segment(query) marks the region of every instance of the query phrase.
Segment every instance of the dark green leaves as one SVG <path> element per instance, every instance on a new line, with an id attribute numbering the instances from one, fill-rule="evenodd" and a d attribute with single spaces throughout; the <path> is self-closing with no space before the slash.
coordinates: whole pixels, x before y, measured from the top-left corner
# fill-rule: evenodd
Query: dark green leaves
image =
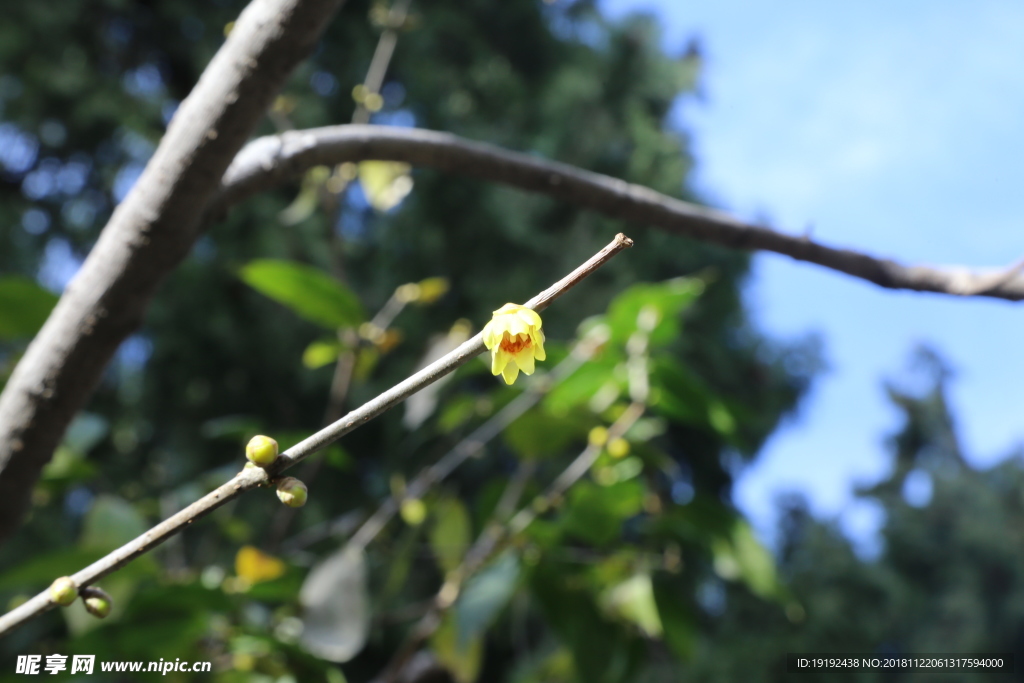
<path id="1" fill-rule="evenodd" d="M 286 306 L 303 319 L 329 329 L 338 329 L 357 325 L 366 318 L 361 304 L 350 290 L 330 276 L 311 266 L 282 260 L 263 259 L 252 261 L 240 270 L 240 276 L 243 281 L 266 296 Z"/>
<path id="2" fill-rule="evenodd" d="M 0 276 L 0 340 L 9 340 L 33 337 L 42 326 L 59 297 L 38 285 L 30 279 L 18 276 Z"/>
<path id="3" fill-rule="evenodd" d="M 628 519 L 641 511 L 643 499 L 643 488 L 637 481 L 620 482 L 609 486 L 600 486 L 588 481 L 581 481 L 569 490 L 569 506 L 564 522 L 566 531 L 576 537 L 599 546 L 609 545 L 619 537 L 622 524 Z"/>

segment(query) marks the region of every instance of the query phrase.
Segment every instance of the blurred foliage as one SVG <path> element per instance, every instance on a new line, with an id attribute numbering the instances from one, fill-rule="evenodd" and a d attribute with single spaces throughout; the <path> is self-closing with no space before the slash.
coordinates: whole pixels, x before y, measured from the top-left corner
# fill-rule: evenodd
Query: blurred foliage
<path id="1" fill-rule="evenodd" d="M 701 594 L 710 581 L 732 580 L 774 616 L 792 602 L 770 559 L 730 503 L 732 478 L 796 404 L 820 364 L 814 339 L 783 343 L 765 339 L 749 324 L 740 299 L 747 256 L 631 226 L 540 197 L 436 172 L 373 163 L 344 171 L 336 184 L 329 168 L 307 175 L 302 184 L 252 199 L 210 229 L 161 290 L 138 333 L 127 340 L 36 487 L 30 519 L 0 555 L 0 600 L 11 605 L 224 482 L 243 465 L 243 444 L 255 433 L 271 434 L 284 448 L 319 428 L 330 398 L 355 407 L 457 344 L 505 302 L 525 300 L 576 266 L 623 229 L 638 243 L 544 313 L 549 359 L 529 381 L 541 384 L 578 337 L 603 324 L 611 334 L 598 353 L 441 485 L 410 501 L 363 553 L 345 551 L 342 540 L 364 516 L 530 385 L 525 377 L 508 389 L 474 361 L 411 402 L 351 434 L 306 473 L 311 499 L 292 519 L 269 493 L 244 496 L 105 581 L 117 610 L 104 622 L 87 622 L 68 610 L 48 613 L 0 642 L 4 659 L 29 652 L 97 655 L 98 660 L 210 660 L 217 680 L 371 680 L 388 663 L 469 547 L 491 522 L 502 523 L 515 474 L 532 468 L 511 508 L 525 507 L 641 393 L 649 409 L 621 440 L 608 443 L 589 474 L 466 582 L 424 648 L 456 680 L 628 681 L 648 675 L 666 656 L 685 661 L 700 652 Z M 6 378 L 60 291 L 151 154 L 166 124 L 220 44 L 242 2 L 41 0 L 0 6 L 0 304 L 0 381 Z M 667 117 L 696 87 L 694 49 L 669 57 L 650 18 L 608 23 L 590 2 L 442 2 L 411 6 L 372 121 L 445 130 L 598 171 L 690 200 L 688 139 Z M 349 121 L 387 10 L 376 1 L 349 0 L 312 58 L 288 83 L 259 133 Z"/>

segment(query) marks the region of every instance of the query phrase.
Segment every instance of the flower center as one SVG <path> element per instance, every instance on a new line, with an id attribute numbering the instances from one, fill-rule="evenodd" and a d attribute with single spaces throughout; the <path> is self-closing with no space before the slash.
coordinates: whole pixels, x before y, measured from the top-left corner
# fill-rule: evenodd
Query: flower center
<path id="1" fill-rule="evenodd" d="M 532 345 L 532 339 L 527 335 L 520 334 L 510 338 L 509 332 L 505 332 L 499 346 L 501 350 L 514 355 L 519 353 Z"/>

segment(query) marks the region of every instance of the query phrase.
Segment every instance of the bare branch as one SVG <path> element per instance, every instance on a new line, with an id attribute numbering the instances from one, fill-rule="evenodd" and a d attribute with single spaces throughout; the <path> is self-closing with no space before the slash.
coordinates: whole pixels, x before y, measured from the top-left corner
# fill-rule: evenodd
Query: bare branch
<path id="1" fill-rule="evenodd" d="M 0 540 L 16 529 L 40 473 L 72 418 L 91 394 L 111 356 L 123 340 L 138 327 L 145 308 L 161 281 L 186 255 L 200 232 L 202 217 L 228 164 L 252 133 L 267 106 L 296 64 L 309 54 L 342 0 L 254 0 L 241 14 L 229 36 L 178 111 L 150 162 L 124 201 L 115 210 L 98 241 L 46 323 L 16 367 L 0 398 Z"/>
<path id="2" fill-rule="evenodd" d="M 804 236 L 789 235 L 739 220 L 727 214 L 663 195 L 648 188 L 567 165 L 438 132 L 405 128 L 347 125 L 291 132 L 256 140 L 243 149 L 224 177 L 221 205 L 230 205 L 245 197 L 299 177 L 303 171 L 315 165 L 374 160 L 400 161 L 506 184 L 544 194 L 624 220 L 647 224 L 694 239 L 738 249 L 771 251 L 825 267 L 889 288 L 965 296 L 983 296 L 1016 301 L 1024 299 L 1024 279 L 1016 268 L 975 271 L 959 267 L 938 268 L 906 265 L 852 250 L 829 247 Z"/>
<path id="3" fill-rule="evenodd" d="M 200 518 L 246 491 L 270 484 L 284 470 L 294 465 L 394 406 L 417 391 L 446 375 L 485 350 L 482 334 L 478 333 L 455 350 L 348 414 L 343 418 L 280 454 L 269 468 L 247 467 L 226 483 L 153 528 L 70 577 L 78 588 L 90 585 L 152 549 Z M 525 306 L 540 311 L 632 243 L 628 237 L 618 233 L 613 241 L 567 276 L 528 301 Z M 0 637 L 26 621 L 55 607 L 47 590 L 0 617 Z"/>

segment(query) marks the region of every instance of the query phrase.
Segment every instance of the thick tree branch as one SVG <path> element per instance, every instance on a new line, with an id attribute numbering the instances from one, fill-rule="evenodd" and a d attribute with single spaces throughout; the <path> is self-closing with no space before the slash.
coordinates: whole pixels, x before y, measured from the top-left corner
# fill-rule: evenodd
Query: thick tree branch
<path id="1" fill-rule="evenodd" d="M 309 167 L 372 159 L 404 162 L 506 184 L 551 196 L 623 220 L 647 224 L 694 239 L 738 249 L 771 251 L 832 269 L 889 288 L 967 296 L 983 296 L 1017 301 L 1024 298 L 1024 279 L 1016 268 L 975 271 L 959 267 L 939 268 L 906 265 L 860 252 L 823 245 L 803 236 L 788 235 L 739 220 L 721 212 L 675 199 L 641 186 L 567 165 L 434 131 L 390 127 L 345 125 L 291 132 L 255 140 L 242 151 L 226 173 L 219 205 L 228 206 L 247 196 L 296 179 Z"/>
<path id="2" fill-rule="evenodd" d="M 284 470 L 298 463 L 398 404 L 412 394 L 443 377 L 485 350 L 482 334 L 478 333 L 453 351 L 349 413 L 342 419 L 328 426 L 280 454 L 275 462 L 267 468 L 246 467 L 229 481 L 158 525 L 70 577 L 79 589 L 92 584 L 154 548 L 210 512 L 247 491 L 271 483 Z M 619 233 L 613 241 L 568 275 L 524 304 L 528 308 L 540 311 L 624 249 L 633 245 L 632 240 Z M 48 591 L 43 591 L 16 608 L 0 617 L 0 636 L 55 606 Z"/>
<path id="3" fill-rule="evenodd" d="M 241 14 L 229 36 L 174 117 L 160 145 L 132 190 L 113 214 L 89 256 L 17 366 L 0 398 L 0 540 L 17 528 L 40 472 L 63 435 L 68 422 L 90 396 L 115 349 L 139 324 L 145 308 L 161 281 L 187 254 L 200 230 L 202 217 L 228 164 L 252 133 L 268 105 L 294 67 L 309 54 L 342 0 L 254 0 Z"/>

